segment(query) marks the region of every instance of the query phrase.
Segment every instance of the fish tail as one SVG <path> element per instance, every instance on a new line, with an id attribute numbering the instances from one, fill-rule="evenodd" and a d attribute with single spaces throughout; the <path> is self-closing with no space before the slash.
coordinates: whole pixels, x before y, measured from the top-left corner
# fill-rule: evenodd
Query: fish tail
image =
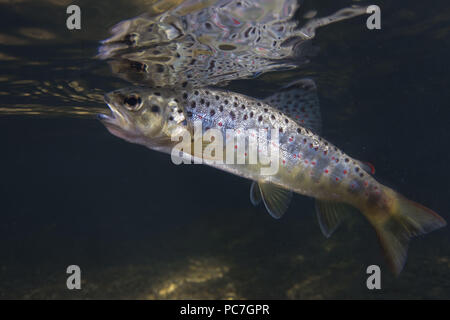
<path id="1" fill-rule="evenodd" d="M 406 260 L 409 241 L 413 237 L 428 233 L 442 227 L 446 226 L 446 221 L 435 212 L 415 202 L 409 200 L 389 188 L 384 187 L 384 194 L 382 198 L 374 204 L 366 207 L 363 211 L 366 216 L 375 228 L 377 234 L 382 247 L 384 255 L 390 268 L 397 276 L 403 268 Z"/>

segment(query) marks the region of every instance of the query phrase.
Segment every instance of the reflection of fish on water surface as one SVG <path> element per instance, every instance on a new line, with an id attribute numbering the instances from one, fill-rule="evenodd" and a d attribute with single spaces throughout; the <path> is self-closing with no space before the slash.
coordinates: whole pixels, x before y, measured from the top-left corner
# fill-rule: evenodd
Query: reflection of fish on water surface
<path id="1" fill-rule="evenodd" d="M 214 5 L 192 12 L 186 12 L 183 7 L 178 7 L 155 17 L 144 14 L 138 17 L 121 22 L 112 29 L 113 36 L 103 42 L 99 49 L 98 58 L 108 60 L 114 74 L 131 82 L 152 87 L 200 87 L 210 85 L 225 85 L 229 80 L 252 78 L 266 72 L 293 69 L 308 61 L 308 57 L 315 52 L 309 40 L 314 37 L 316 28 L 365 13 L 365 7 L 354 7 L 340 10 L 331 16 L 309 20 L 301 29 L 293 18 L 299 3 L 295 0 L 255 1 L 239 1 L 219 0 Z"/>
<path id="2" fill-rule="evenodd" d="M 348 205 L 358 208 L 375 228 L 391 268 L 397 274 L 401 271 L 405 262 L 408 244 L 411 237 L 430 232 L 445 225 L 445 221 L 434 212 L 405 198 L 391 189 L 377 182 L 370 174 L 371 168 L 352 158 L 315 133 L 320 129 L 320 115 L 317 101 L 311 93 L 317 88 L 308 81 L 303 80 L 262 101 L 239 94 L 212 89 L 194 89 L 176 93 L 166 89 L 129 88 L 111 92 L 105 98 L 113 114 L 99 117 L 111 133 L 130 142 L 139 144 L 170 154 L 178 142 L 171 141 L 174 135 L 178 136 L 181 130 L 187 130 L 195 138 L 195 121 L 201 119 L 203 132 L 207 134 L 210 128 L 219 130 L 226 136 L 225 130 L 232 129 L 239 135 L 251 129 L 275 129 L 279 134 L 279 140 L 267 138 L 268 144 L 277 143 L 279 150 L 279 170 L 273 175 L 261 174 L 261 165 L 249 164 L 247 153 L 244 164 L 229 164 L 225 161 L 207 164 L 217 168 L 255 181 L 250 192 L 252 203 L 257 204 L 262 201 L 270 214 L 279 219 L 288 208 L 293 192 L 316 198 L 316 210 L 323 234 L 329 237 L 339 224 Z M 183 150 L 198 158 L 196 153 Z"/>

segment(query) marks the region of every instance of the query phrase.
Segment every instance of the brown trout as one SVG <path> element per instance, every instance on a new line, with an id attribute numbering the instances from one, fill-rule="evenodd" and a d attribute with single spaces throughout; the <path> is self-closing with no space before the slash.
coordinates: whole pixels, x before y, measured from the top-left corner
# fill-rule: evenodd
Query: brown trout
<path id="1" fill-rule="evenodd" d="M 99 115 L 100 119 L 111 133 L 130 142 L 140 144 L 152 149 L 171 154 L 178 141 L 171 139 L 177 132 L 186 131 L 194 136 L 195 122 L 201 121 L 202 134 L 213 128 L 226 135 L 229 128 L 238 133 L 253 129 L 274 130 L 278 133 L 278 170 L 273 175 L 261 175 L 261 164 L 207 163 L 212 166 L 254 181 L 249 195 L 253 204 L 263 203 L 273 217 L 280 218 L 287 209 L 293 192 L 315 198 L 317 215 L 322 232 L 328 238 L 339 224 L 348 206 L 359 209 L 375 228 L 390 268 L 398 275 L 405 264 L 408 244 L 411 237 L 427 233 L 446 225 L 445 220 L 433 211 L 402 196 L 398 193 L 376 181 L 370 173 L 371 168 L 346 154 L 335 146 L 318 135 L 320 128 L 320 115 L 315 86 L 312 80 L 300 80 L 282 89 L 276 94 L 262 100 L 231 92 L 208 88 L 179 91 L 164 89 L 151 89 L 135 87 L 118 90 L 105 95 L 105 100 L 111 110 L 111 115 Z M 182 150 L 196 156 L 193 150 Z"/>

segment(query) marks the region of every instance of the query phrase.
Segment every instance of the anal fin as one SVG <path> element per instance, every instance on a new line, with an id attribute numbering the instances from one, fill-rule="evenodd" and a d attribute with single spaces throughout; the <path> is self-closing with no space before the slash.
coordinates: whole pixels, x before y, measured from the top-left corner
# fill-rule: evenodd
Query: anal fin
<path id="1" fill-rule="evenodd" d="M 350 206 L 343 203 L 331 201 L 324 200 L 320 200 L 316 199 L 316 211 L 319 225 L 323 234 L 328 239 L 336 229 L 337 229 L 346 213 L 352 209 Z"/>

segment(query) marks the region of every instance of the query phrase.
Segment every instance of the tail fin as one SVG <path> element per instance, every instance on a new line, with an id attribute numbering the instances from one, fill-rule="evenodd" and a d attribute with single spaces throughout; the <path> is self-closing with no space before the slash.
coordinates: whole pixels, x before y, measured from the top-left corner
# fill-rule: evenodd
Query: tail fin
<path id="1" fill-rule="evenodd" d="M 375 228 L 379 239 L 384 251 L 384 254 L 391 269 L 397 276 L 400 273 L 404 266 L 406 260 L 409 241 L 412 237 L 424 234 L 445 226 L 447 221 L 431 210 L 419 204 L 409 200 L 391 190 L 386 193 L 391 194 L 393 200 L 389 212 L 376 212 L 382 209 L 378 206 L 369 209 L 366 215 Z"/>

